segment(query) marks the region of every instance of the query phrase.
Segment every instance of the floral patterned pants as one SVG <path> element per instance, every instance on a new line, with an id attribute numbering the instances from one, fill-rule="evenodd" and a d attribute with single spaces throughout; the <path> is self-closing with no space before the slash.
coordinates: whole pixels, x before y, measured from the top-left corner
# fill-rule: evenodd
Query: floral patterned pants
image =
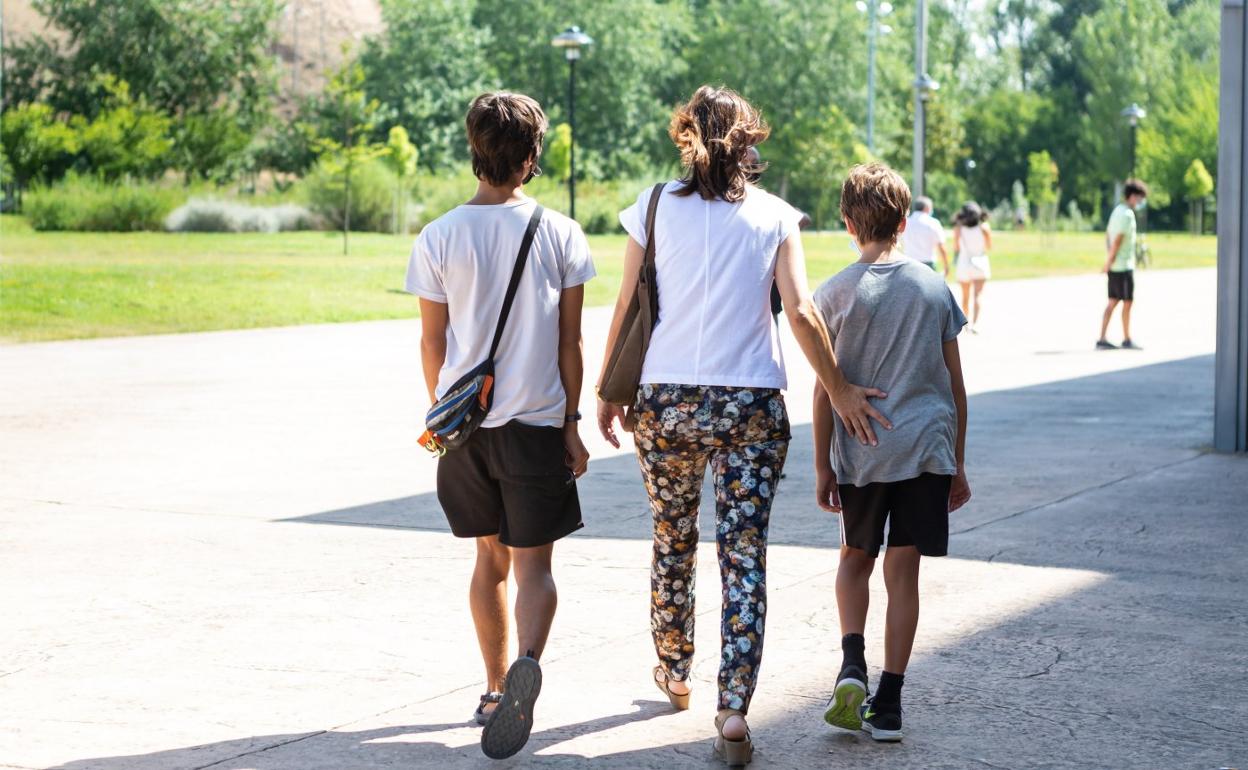
<path id="1" fill-rule="evenodd" d="M 671 680 L 686 680 L 694 658 L 694 576 L 698 538 L 698 512 L 705 469 L 709 461 L 714 476 L 717 545 L 722 587 L 721 660 L 718 677 L 719 707 L 746 711 L 755 688 L 762 652 L 766 603 L 766 551 L 769 513 L 787 453 L 790 431 L 783 396 L 776 390 L 725 387 L 644 384 L 638 395 L 634 436 L 654 519 L 654 548 L 651 581 L 651 628 L 659 660 Z"/>

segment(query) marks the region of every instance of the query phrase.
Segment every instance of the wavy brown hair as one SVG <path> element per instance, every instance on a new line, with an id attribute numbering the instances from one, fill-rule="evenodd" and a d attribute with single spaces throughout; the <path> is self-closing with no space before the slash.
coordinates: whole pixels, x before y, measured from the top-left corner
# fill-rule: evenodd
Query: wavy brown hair
<path id="1" fill-rule="evenodd" d="M 716 199 L 735 202 L 744 199 L 746 185 L 767 167 L 750 156 L 749 150 L 766 139 L 770 130 L 757 110 L 734 90 L 703 85 L 695 92 L 688 102 L 674 111 L 668 132 L 679 150 L 686 173 L 676 194 L 687 196 L 695 194 L 707 200 Z"/>

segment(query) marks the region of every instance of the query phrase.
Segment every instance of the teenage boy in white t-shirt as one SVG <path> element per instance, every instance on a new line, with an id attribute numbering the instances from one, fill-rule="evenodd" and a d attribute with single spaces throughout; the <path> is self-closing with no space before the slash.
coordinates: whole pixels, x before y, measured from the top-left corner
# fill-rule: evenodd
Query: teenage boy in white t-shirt
<path id="1" fill-rule="evenodd" d="M 476 539 L 477 557 L 470 590 L 470 604 L 487 678 L 487 691 L 473 717 L 483 725 L 482 750 L 496 760 L 516 754 L 527 741 L 542 677 L 538 661 L 546 642 L 558 599 L 551 571 L 552 543 L 583 526 L 575 479 L 586 472 L 589 456 L 578 434 L 582 365 L 581 317 L 585 283 L 595 275 L 586 238 L 576 222 L 547 210 L 539 222 L 495 359 L 495 399 L 487 417 L 465 444 L 439 458 L 436 491 L 454 536 Z M 420 297 L 422 324 L 421 361 L 431 403 L 486 358 L 522 239 L 538 203 L 524 194 L 523 185 L 537 174 L 547 120 L 538 102 L 519 93 L 486 93 L 475 99 L 465 119 L 473 169 L 480 183 L 474 197 L 424 227 L 412 251 L 406 289 Z M 517 586 L 515 619 L 521 656 L 507 669 L 507 580 L 514 567 Z"/>

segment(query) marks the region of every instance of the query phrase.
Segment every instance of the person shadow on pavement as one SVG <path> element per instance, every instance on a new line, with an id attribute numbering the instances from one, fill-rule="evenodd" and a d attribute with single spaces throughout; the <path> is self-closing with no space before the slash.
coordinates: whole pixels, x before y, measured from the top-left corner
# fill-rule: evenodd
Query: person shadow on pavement
<path id="1" fill-rule="evenodd" d="M 392 726 L 360 731 L 329 730 L 245 737 L 141 754 L 72 760 L 45 770 L 250 770 L 254 768 L 298 767 L 302 770 L 364 770 L 394 767 L 415 768 L 449 766 L 457 760 L 479 760 L 482 766 L 496 764 L 482 755 L 475 739 L 480 729 L 470 721 L 459 722 Z M 534 732 L 524 750 L 514 758 L 535 760 L 545 767 L 583 767 L 588 760 L 585 756 L 569 754 L 547 754 L 534 759 L 533 753 L 581 737 L 674 713 L 666 701 L 636 699 L 632 703 L 636 710 Z M 614 759 L 635 754 L 653 754 L 655 759 L 673 752 L 688 757 L 700 755 L 702 747 L 710 759 L 710 740 L 610 755 Z M 452 741 L 421 736 L 456 731 Z M 304 742 L 315 742 L 316 746 L 297 747 Z"/>

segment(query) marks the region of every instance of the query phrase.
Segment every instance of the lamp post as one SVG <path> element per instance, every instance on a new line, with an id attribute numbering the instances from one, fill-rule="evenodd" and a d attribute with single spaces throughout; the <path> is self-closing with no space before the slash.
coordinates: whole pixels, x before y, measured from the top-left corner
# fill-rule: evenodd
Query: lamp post
<path id="1" fill-rule="evenodd" d="M 857 0 L 856 6 L 859 11 L 868 14 L 868 69 L 867 92 L 866 144 L 869 151 L 874 154 L 875 150 L 874 137 L 875 111 L 876 49 L 878 35 L 892 33 L 891 26 L 879 23 L 879 17 L 889 15 L 893 9 L 892 4 L 886 0 Z"/>
<path id="2" fill-rule="evenodd" d="M 915 41 L 915 80 L 913 84 L 915 91 L 915 115 L 913 149 L 913 168 L 912 191 L 915 198 L 924 194 L 924 170 L 925 156 L 926 104 L 933 92 L 939 89 L 939 84 L 926 73 L 926 0 L 916 0 L 915 19 L 916 36 Z"/>
<path id="3" fill-rule="evenodd" d="M 1136 103 L 1133 103 L 1121 111 L 1121 115 L 1126 119 L 1130 128 L 1129 157 L 1129 177 L 1134 177 L 1136 168 L 1136 140 L 1139 122 L 1146 116 L 1146 110 Z"/>
<path id="4" fill-rule="evenodd" d="M 576 133 L 575 110 L 575 65 L 581 54 L 581 48 L 592 44 L 593 40 L 576 26 L 571 26 L 551 40 L 552 46 L 563 49 L 569 65 L 568 100 L 569 104 L 569 124 L 571 132 L 571 142 L 569 150 L 569 216 L 575 220 L 575 139 Z"/>

